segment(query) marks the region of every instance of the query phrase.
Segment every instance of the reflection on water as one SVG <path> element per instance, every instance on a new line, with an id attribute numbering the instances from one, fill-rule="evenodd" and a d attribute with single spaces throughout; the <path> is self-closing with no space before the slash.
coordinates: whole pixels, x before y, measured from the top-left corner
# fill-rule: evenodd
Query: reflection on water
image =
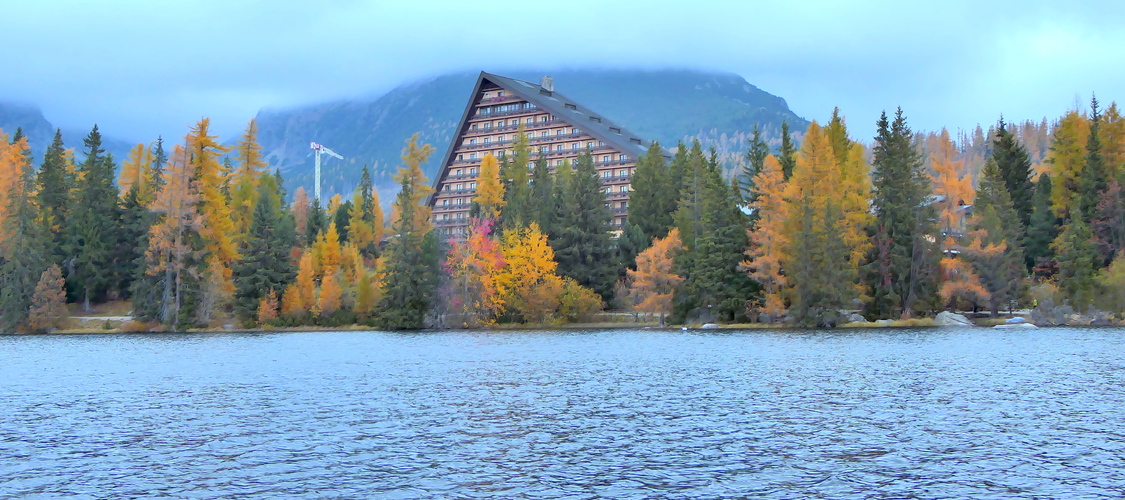
<path id="1" fill-rule="evenodd" d="M 407 334 L 372 332 L 216 335 L 127 335 L 0 338 L 0 497 L 89 498 L 156 496 L 195 498 L 644 497 L 704 498 L 735 497 L 1120 497 L 1125 482 L 1125 329 L 1044 329 L 1030 332 L 975 329 L 827 332 L 450 332 Z"/>

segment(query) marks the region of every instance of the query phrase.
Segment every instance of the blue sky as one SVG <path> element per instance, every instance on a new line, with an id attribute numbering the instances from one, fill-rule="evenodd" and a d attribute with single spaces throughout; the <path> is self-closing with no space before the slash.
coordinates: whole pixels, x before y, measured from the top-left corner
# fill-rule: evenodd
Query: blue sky
<path id="1" fill-rule="evenodd" d="M 261 107 L 282 108 L 355 96 L 376 95 L 409 81 L 456 71 L 608 67 L 621 68 L 694 68 L 737 73 L 762 89 L 786 98 L 793 110 L 806 118 L 823 120 L 838 105 L 857 137 L 869 139 L 879 112 L 902 105 L 914 129 L 961 128 L 995 121 L 1000 114 L 1013 119 L 1055 117 L 1096 91 L 1103 102 L 1125 99 L 1125 2 L 969 1 L 787 1 L 559 1 L 425 2 L 244 0 L 176 2 L 172 1 L 3 1 L 0 25 L 1 100 L 36 104 L 56 126 L 87 128 L 96 121 L 106 134 L 147 142 L 159 134 L 178 137 L 201 116 L 210 116 L 222 136 L 233 137 Z"/>

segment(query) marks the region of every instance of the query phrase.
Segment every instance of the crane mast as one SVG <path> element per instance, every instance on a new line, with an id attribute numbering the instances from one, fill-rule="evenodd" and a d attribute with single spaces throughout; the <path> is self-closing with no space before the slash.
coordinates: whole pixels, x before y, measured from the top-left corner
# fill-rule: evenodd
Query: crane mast
<path id="1" fill-rule="evenodd" d="M 310 147 L 314 150 L 315 178 L 315 183 L 314 190 L 317 203 L 322 203 L 321 192 L 321 159 L 322 153 L 342 160 L 344 158 L 330 149 L 322 145 L 315 142 L 311 142 Z"/>

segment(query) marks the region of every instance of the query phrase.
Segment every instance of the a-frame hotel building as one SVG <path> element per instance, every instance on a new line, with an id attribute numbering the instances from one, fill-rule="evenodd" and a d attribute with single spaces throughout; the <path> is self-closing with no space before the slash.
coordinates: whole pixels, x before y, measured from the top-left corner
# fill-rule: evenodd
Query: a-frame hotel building
<path id="1" fill-rule="evenodd" d="M 435 227 L 441 234 L 456 237 L 466 234 L 471 203 L 475 195 L 482 158 L 490 153 L 499 159 L 503 155 L 511 156 L 515 136 L 521 124 L 529 135 L 532 162 L 545 155 L 552 172 L 567 161 L 572 165 L 579 154 L 589 150 L 607 194 L 607 208 L 613 216 L 612 224 L 618 228 L 624 224 L 627 212 L 631 180 L 638 156 L 646 151 L 645 141 L 602 116 L 555 91 L 552 80 L 546 77 L 538 84 L 482 72 L 478 78 L 454 137 L 445 156 L 430 199 Z"/>

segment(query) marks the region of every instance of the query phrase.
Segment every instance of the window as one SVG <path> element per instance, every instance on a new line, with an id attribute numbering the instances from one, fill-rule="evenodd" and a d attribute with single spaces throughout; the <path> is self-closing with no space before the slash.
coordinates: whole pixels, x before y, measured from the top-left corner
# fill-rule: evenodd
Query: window
<path id="1" fill-rule="evenodd" d="M 614 127 L 610 127 L 610 129 L 609 130 L 614 133 L 620 134 L 622 129 Z"/>
<path id="2" fill-rule="evenodd" d="M 444 199 L 442 205 L 447 207 L 448 205 L 449 207 L 449 199 Z M 448 184 L 446 187 L 448 188 Z"/>
<path id="3" fill-rule="evenodd" d="M 529 125 L 533 123 L 533 118 L 530 117 L 526 119 L 525 123 Z"/>
<path id="4" fill-rule="evenodd" d="M 612 188 L 608 187 L 605 188 L 605 193 L 608 195 L 612 193 Z"/>
<path id="5" fill-rule="evenodd" d="M 623 154 L 622 154 L 620 155 L 619 156 L 619 160 L 623 162 L 627 161 L 627 155 Z"/>
<path id="6" fill-rule="evenodd" d="M 573 104 L 569 103 L 565 103 L 564 105 L 566 109 L 572 110 L 576 110 L 576 106 Z"/>
<path id="7" fill-rule="evenodd" d="M 497 97 L 502 97 L 504 96 L 504 92 L 503 91 L 499 91 L 497 94 Z"/>
<path id="8" fill-rule="evenodd" d="M 571 128 L 571 134 L 573 134 L 575 135 L 579 133 L 579 130 L 575 128 Z"/>
<path id="9" fill-rule="evenodd" d="M 449 214 L 447 213 L 445 214 L 443 214 L 442 220 L 449 220 Z"/>
<path id="10" fill-rule="evenodd" d="M 450 190 L 450 184 L 446 184 L 443 186 L 443 190 L 447 192 Z"/>
<path id="11" fill-rule="evenodd" d="M 486 137 L 483 140 L 483 144 L 486 145 L 490 144 L 490 138 Z"/>
<path id="12" fill-rule="evenodd" d="M 462 212 L 457 214 L 457 219 L 463 219 L 464 217 L 464 213 Z M 460 204 L 459 202 L 458 204 Z"/>
<path id="13" fill-rule="evenodd" d="M 560 129 L 556 130 L 556 137 L 559 137 L 563 135 L 563 129 Z"/>
<path id="14" fill-rule="evenodd" d="M 517 119 L 512 119 L 510 123 L 511 126 L 514 127 L 518 126 L 519 120 Z"/>
<path id="15" fill-rule="evenodd" d="M 627 202 L 623 201 L 621 202 L 620 203 L 620 208 L 625 209 L 627 208 Z"/>
<path id="16" fill-rule="evenodd" d="M 483 125 L 483 129 L 485 130 L 489 130 L 491 125 L 490 123 L 484 123 Z"/>
<path id="17" fill-rule="evenodd" d="M 604 146 L 604 142 L 602 141 L 598 141 L 598 146 L 600 147 Z"/>
<path id="18" fill-rule="evenodd" d="M 626 170 L 622 169 L 621 169 L 617 171 L 618 178 L 619 177 L 625 177 L 626 175 Z"/>
<path id="19" fill-rule="evenodd" d="M 476 153 L 471 153 L 470 156 L 470 160 L 475 160 L 476 158 Z"/>
<path id="20" fill-rule="evenodd" d="M 471 190 L 475 190 L 476 188 L 476 184 L 477 183 L 473 182 L 469 184 L 469 189 Z"/>
<path id="21" fill-rule="evenodd" d="M 579 143 L 572 143 L 571 146 L 572 151 L 577 151 L 579 147 Z"/>
<path id="22" fill-rule="evenodd" d="M 587 143 L 586 141 L 586 147 L 592 149 L 593 147 L 593 143 L 592 141 L 588 141 Z"/>
<path id="23" fill-rule="evenodd" d="M 527 167 L 530 171 L 531 170 L 534 168 L 534 162 L 528 162 Z"/>
<path id="24" fill-rule="evenodd" d="M 470 139 L 469 144 L 471 146 L 476 144 L 476 139 Z"/>
<path id="25" fill-rule="evenodd" d="M 611 175 L 611 171 L 603 171 L 602 173 L 602 177 L 606 179 L 608 179 Z"/>
<path id="26" fill-rule="evenodd" d="M 540 133 L 540 137 L 543 138 L 544 138 L 548 137 L 548 133 L 547 131 L 543 131 Z"/>
<path id="27" fill-rule="evenodd" d="M 498 128 L 502 128 L 504 126 L 505 122 L 502 120 L 495 123 Z"/>
<path id="28" fill-rule="evenodd" d="M 463 183 L 458 183 L 456 187 L 456 188 L 458 191 L 462 191 L 463 189 Z"/>
<path id="29" fill-rule="evenodd" d="M 474 177 L 477 173 L 477 169 L 474 167 L 472 168 L 470 168 L 469 171 L 470 175 L 474 175 Z"/>
<path id="30" fill-rule="evenodd" d="M 457 200 L 456 204 L 459 206 L 463 205 L 463 198 L 457 198 Z"/>
<path id="31" fill-rule="evenodd" d="M 628 191 L 628 186 L 624 185 L 620 185 L 622 186 L 619 186 L 619 192 L 622 193 L 627 193 Z"/>
<path id="32" fill-rule="evenodd" d="M 556 166 L 562 167 L 564 163 L 564 160 L 560 160 L 562 159 L 558 160 L 557 159 Z"/>
<path id="33" fill-rule="evenodd" d="M 564 145 L 560 144 L 556 146 L 556 151 L 558 152 L 562 152 L 563 150 L 563 146 Z"/>
<path id="34" fill-rule="evenodd" d="M 457 169 L 456 171 L 456 175 L 459 176 L 461 176 L 463 171 L 462 169 Z"/>
<path id="35" fill-rule="evenodd" d="M 470 129 L 474 131 L 477 130 L 477 124 L 471 124 Z"/>
<path id="36" fill-rule="evenodd" d="M 548 153 L 549 149 L 549 147 L 547 146 L 541 146 L 540 149 L 540 153 Z"/>
<path id="37" fill-rule="evenodd" d="M 602 158 L 603 163 L 608 163 L 610 160 L 610 156 L 606 155 Z"/>
<path id="38" fill-rule="evenodd" d="M 548 121 L 548 117 L 546 116 L 541 116 L 540 118 L 540 122 L 542 123 L 546 123 Z"/>

